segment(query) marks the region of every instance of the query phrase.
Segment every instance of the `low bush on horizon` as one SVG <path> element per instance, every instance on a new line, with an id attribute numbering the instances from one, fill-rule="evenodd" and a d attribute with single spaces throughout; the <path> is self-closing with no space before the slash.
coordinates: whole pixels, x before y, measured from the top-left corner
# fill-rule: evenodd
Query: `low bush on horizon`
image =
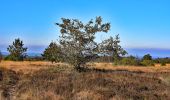
<path id="1" fill-rule="evenodd" d="M 144 66 L 154 66 L 154 62 L 151 60 L 144 60 L 140 63 Z"/>
<path id="2" fill-rule="evenodd" d="M 127 57 L 125 57 L 120 60 L 118 64 L 119 65 L 126 65 L 135 66 L 139 66 L 140 65 L 141 66 L 140 60 L 138 58 L 131 56 Z"/>
<path id="3" fill-rule="evenodd" d="M 161 66 L 166 66 L 166 62 L 162 61 L 161 64 Z"/>
<path id="4" fill-rule="evenodd" d="M 120 60 L 115 64 L 113 61 L 113 65 L 117 65 L 118 67 L 118 65 L 129 66 L 154 66 L 154 61 L 150 58 L 153 58 L 151 56 L 147 54 L 148 55 L 143 55 L 145 56 L 141 59 L 138 58 L 133 56 L 125 57 L 121 58 L 121 60 Z"/>
<path id="5" fill-rule="evenodd" d="M 161 64 L 161 66 L 166 66 L 166 64 L 170 64 L 170 58 L 166 57 L 167 58 L 158 58 L 154 59 L 154 62 L 157 63 Z"/>
<path id="6" fill-rule="evenodd" d="M 45 59 L 44 58 L 40 56 L 36 56 L 32 57 L 26 56 L 28 57 L 24 58 L 24 61 L 45 61 Z"/>

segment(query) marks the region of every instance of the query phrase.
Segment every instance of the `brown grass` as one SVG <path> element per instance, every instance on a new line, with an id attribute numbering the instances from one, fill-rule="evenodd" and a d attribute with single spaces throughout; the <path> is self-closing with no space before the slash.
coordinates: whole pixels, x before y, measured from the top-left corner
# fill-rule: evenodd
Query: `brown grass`
<path id="1" fill-rule="evenodd" d="M 46 69 L 57 66 L 64 65 L 68 65 L 66 64 L 60 63 L 56 63 L 52 64 L 51 62 L 41 61 L 25 61 L 21 62 L 7 61 L 3 61 L 0 63 L 0 67 L 1 67 L 13 70 L 19 72 L 17 71 L 22 71 L 24 73 L 28 73 L 36 71 L 42 69 Z M 113 64 L 111 63 L 90 63 L 90 68 L 104 69 L 109 70 L 124 70 L 133 71 L 150 72 L 170 72 L 170 64 L 167 64 L 167 66 L 160 66 L 160 64 L 155 64 L 155 66 L 148 66 L 144 67 L 140 66 L 113 66 Z"/>
<path id="2" fill-rule="evenodd" d="M 134 71 L 149 72 L 170 72 L 170 64 L 167 64 L 167 66 L 160 66 L 160 64 L 155 64 L 155 66 L 113 66 L 113 64 L 111 63 L 95 63 L 91 66 L 97 68 L 97 69 L 101 69 L 114 70 L 121 70 Z"/>
<path id="3" fill-rule="evenodd" d="M 13 100 L 170 100 L 170 69 L 169 65 L 167 66 L 162 66 L 156 65 L 155 67 L 127 66 L 114 66 L 110 63 L 90 63 L 91 67 L 89 68 L 103 69 L 101 70 L 92 70 L 85 72 L 76 72 L 73 68 L 66 64 L 53 64 L 49 62 L 20 62 L 2 61 L 0 70 L 0 100 L 8 100 L 6 99 Z"/>
<path id="4" fill-rule="evenodd" d="M 56 63 L 52 64 L 51 62 L 41 61 L 23 61 L 19 62 L 9 61 L 3 61 L 0 63 L 0 67 L 3 67 L 4 68 L 13 70 L 17 72 L 20 71 L 26 73 L 28 73 L 36 71 L 42 69 L 46 69 L 51 67 L 55 67 L 56 66 L 61 65 L 61 63 Z"/>
<path id="5" fill-rule="evenodd" d="M 65 72 L 66 71 L 58 72 L 52 72 L 48 69 L 43 69 L 31 74 L 18 74 L 12 71 L 8 70 L 3 72 L 3 78 L 0 82 L 3 86 L 0 87 L 2 94 L 3 98 L 8 98 L 12 100 L 169 100 L 170 98 L 170 84 L 167 82 L 170 82 L 168 77 L 170 73 L 139 73 L 127 71 L 100 72 L 100 71 L 81 72 L 81 73 L 75 71 Z M 17 77 L 15 78 L 11 76 Z"/>

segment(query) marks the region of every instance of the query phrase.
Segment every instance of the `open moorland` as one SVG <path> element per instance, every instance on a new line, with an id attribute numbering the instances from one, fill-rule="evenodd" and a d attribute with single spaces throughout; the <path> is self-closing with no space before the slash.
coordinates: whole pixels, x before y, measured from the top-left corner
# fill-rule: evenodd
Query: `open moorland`
<path id="1" fill-rule="evenodd" d="M 0 85 L 0 100 L 170 100 L 170 45 L 167 43 L 170 43 L 170 16 L 170 0 L 87 0 L 0 0 Z"/>
<path id="2" fill-rule="evenodd" d="M 12 70 L 18 72 L 27 73 L 31 73 L 41 69 L 47 69 L 56 67 L 58 68 L 62 68 L 63 64 L 65 66 L 69 66 L 68 64 L 60 63 L 53 63 L 46 61 L 17 61 L 19 62 L 11 61 L 3 61 L 0 63 L 0 67 Z M 121 65 L 117 66 L 115 66 L 111 63 L 89 63 L 89 68 L 94 68 L 106 70 L 116 70 L 123 71 L 125 70 L 135 72 L 133 71 L 138 72 L 170 72 L 170 64 L 166 64 L 166 66 L 160 66 L 160 64 L 155 64 L 155 66 L 127 66 L 129 65 L 125 66 Z"/>
<path id="3" fill-rule="evenodd" d="M 159 64 L 153 67 L 127 66 L 114 66 L 110 63 L 89 63 L 89 69 L 82 72 L 78 72 L 73 69 L 70 65 L 66 64 L 59 63 L 53 64 L 49 62 L 37 61 L 34 62 L 32 61 L 16 62 L 8 61 L 2 61 L 0 64 L 1 68 L 0 69 L 0 91 L 1 95 L 0 99 L 3 100 L 163 100 L 170 100 L 170 65 L 164 66 L 159 66 Z"/>

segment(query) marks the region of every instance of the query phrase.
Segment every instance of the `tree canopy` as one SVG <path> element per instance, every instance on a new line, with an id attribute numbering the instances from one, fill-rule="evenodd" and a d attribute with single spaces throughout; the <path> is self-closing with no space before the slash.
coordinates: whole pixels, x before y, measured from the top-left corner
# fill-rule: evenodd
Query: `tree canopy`
<path id="1" fill-rule="evenodd" d="M 110 29 L 110 23 L 102 23 L 102 18 L 97 16 L 95 20 L 91 20 L 87 23 L 85 24 L 83 23 L 77 19 L 70 19 L 62 18 L 62 23 L 55 23 L 60 27 L 60 31 L 61 33 L 59 41 L 62 48 L 63 56 L 66 62 L 70 63 L 72 65 L 77 69 L 80 69 L 82 66 L 83 68 L 87 61 L 88 62 L 97 57 L 98 53 L 98 44 L 95 40 L 95 37 L 96 33 L 101 32 L 107 33 Z"/>
<path id="2" fill-rule="evenodd" d="M 149 54 L 147 54 L 143 56 L 142 60 L 152 60 L 152 56 Z"/>
<path id="3" fill-rule="evenodd" d="M 121 47 L 120 43 L 120 39 L 119 34 L 115 36 L 115 38 L 112 37 L 112 36 L 108 39 L 104 40 L 100 45 L 100 51 L 103 55 L 112 56 L 113 56 L 114 62 L 115 64 L 118 63 L 118 62 L 122 56 L 126 55 L 128 53 Z"/>
<path id="4" fill-rule="evenodd" d="M 62 52 L 61 48 L 57 43 L 53 42 L 52 41 L 48 47 L 47 47 L 42 55 L 45 59 L 51 61 L 53 63 L 54 62 L 58 62 L 62 60 Z"/>

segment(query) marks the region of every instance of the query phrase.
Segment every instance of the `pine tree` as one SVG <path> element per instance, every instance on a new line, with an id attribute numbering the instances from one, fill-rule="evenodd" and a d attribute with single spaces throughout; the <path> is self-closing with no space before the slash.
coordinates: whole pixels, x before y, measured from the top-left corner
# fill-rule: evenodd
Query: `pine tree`
<path id="1" fill-rule="evenodd" d="M 47 47 L 42 55 L 45 59 L 52 62 L 53 63 L 54 62 L 58 62 L 62 61 L 62 55 L 61 48 L 57 43 L 53 42 L 52 41 L 48 47 Z"/>
<path id="2" fill-rule="evenodd" d="M 22 47 L 24 46 L 23 41 L 22 41 L 18 38 L 16 39 L 15 40 L 12 44 L 13 45 L 8 45 L 10 46 L 6 49 L 9 51 L 10 55 L 8 57 L 9 60 L 18 61 L 24 61 L 22 60 L 26 57 L 26 53 L 27 49 L 26 47 Z"/>

